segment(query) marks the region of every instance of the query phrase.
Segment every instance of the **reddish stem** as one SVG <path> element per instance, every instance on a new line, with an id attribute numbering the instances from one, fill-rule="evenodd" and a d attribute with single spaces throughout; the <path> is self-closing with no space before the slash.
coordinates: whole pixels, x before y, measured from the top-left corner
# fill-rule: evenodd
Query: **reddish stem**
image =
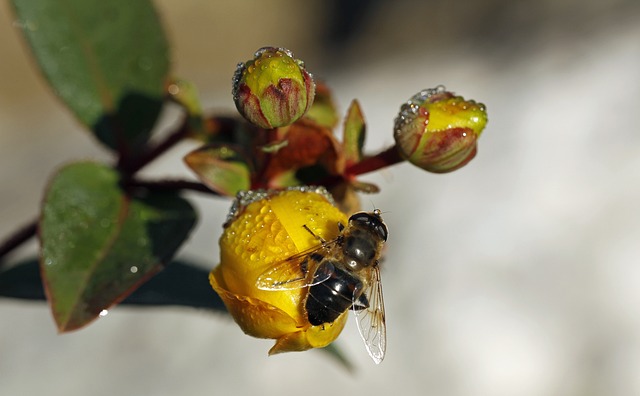
<path id="1" fill-rule="evenodd" d="M 187 190 L 200 192 L 212 195 L 221 195 L 210 189 L 202 183 L 184 180 L 171 180 L 151 181 L 147 181 L 134 179 L 125 184 L 129 187 L 144 188 L 155 191 L 166 191 Z"/>
<path id="2" fill-rule="evenodd" d="M 16 232 L 0 244 L 0 268 L 4 262 L 1 259 L 23 243 L 25 242 L 35 235 L 37 231 L 37 220 L 35 220 L 30 223 L 17 230 Z"/>
<path id="3" fill-rule="evenodd" d="M 185 117 L 179 129 L 172 133 L 163 141 L 137 158 L 129 161 L 125 155 L 121 156 L 117 165 L 117 168 L 122 175 L 124 180 L 130 179 L 133 175 L 145 166 L 186 137 L 187 137 L 190 131 L 188 117 Z M 36 234 L 37 228 L 37 221 L 35 221 L 20 229 L 19 229 L 10 236 L 0 245 L 0 259 L 28 240 Z M 182 188 L 188 188 L 194 190 L 203 191 L 202 187 L 212 194 L 212 191 L 201 185 L 201 187 L 192 186 Z"/>
<path id="4" fill-rule="evenodd" d="M 148 188 L 154 190 L 191 190 L 215 195 L 219 195 L 201 183 L 181 180 L 172 180 L 154 182 L 133 180 L 132 176 L 163 153 L 189 135 L 189 121 L 186 116 L 179 129 L 172 133 L 162 142 L 136 159 L 131 161 L 122 158 L 118 164 L 118 168 L 124 177 L 127 186 Z M 378 170 L 395 164 L 404 161 L 395 145 L 383 151 L 348 167 L 342 176 L 336 176 L 323 180 L 319 184 L 329 186 L 358 175 Z M 37 233 L 37 221 L 33 221 L 16 232 L 0 244 L 0 259 L 28 240 Z"/>
<path id="5" fill-rule="evenodd" d="M 118 164 L 118 169 L 126 176 L 131 176 L 165 152 L 183 139 L 187 137 L 190 131 L 189 124 L 189 120 L 186 115 L 179 129 L 172 133 L 163 141 L 153 148 L 149 150 L 133 160 L 129 161 L 120 161 Z"/>
<path id="6" fill-rule="evenodd" d="M 316 184 L 331 187 L 343 181 L 352 179 L 358 175 L 375 171 L 401 162 L 405 160 L 400 154 L 395 145 L 373 156 L 368 157 L 357 163 L 348 166 L 342 175 L 331 176 L 320 181 Z"/>
<path id="7" fill-rule="evenodd" d="M 361 161 L 346 168 L 345 174 L 349 176 L 354 176 L 378 170 L 404 161 L 395 145 L 373 156 L 368 157 Z"/>

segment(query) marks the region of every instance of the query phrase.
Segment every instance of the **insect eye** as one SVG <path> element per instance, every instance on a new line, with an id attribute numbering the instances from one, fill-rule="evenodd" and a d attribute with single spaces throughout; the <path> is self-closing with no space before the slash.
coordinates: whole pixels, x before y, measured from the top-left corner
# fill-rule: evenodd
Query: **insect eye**
<path id="1" fill-rule="evenodd" d="M 364 212 L 360 212 L 351 216 L 349 220 L 352 223 L 360 226 L 365 228 L 372 229 L 376 234 L 379 238 L 386 242 L 388 235 L 388 231 L 386 225 L 382 221 L 380 217 L 376 213 L 372 214 Z"/>
<path id="2" fill-rule="evenodd" d="M 388 235 L 388 231 L 386 225 L 385 225 L 381 222 L 378 221 L 378 223 L 374 228 L 376 232 L 381 239 L 386 242 Z"/>

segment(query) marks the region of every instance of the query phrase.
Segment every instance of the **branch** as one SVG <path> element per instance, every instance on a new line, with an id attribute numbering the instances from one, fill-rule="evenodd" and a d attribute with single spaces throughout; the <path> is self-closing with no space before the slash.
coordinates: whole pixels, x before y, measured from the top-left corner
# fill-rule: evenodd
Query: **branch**
<path id="1" fill-rule="evenodd" d="M 172 133 L 163 141 L 156 146 L 140 156 L 131 160 L 127 160 L 125 156 L 121 156 L 117 168 L 122 175 L 125 181 L 145 166 L 186 137 L 187 137 L 190 131 L 189 124 L 189 118 L 185 116 L 183 121 L 178 130 Z M 35 235 L 37 230 L 37 219 L 15 232 L 0 244 L 0 267 L 2 264 L 2 258 Z M 203 186 L 188 185 L 180 184 L 180 183 L 168 188 L 169 184 L 163 188 L 178 189 L 189 189 L 216 194 L 212 191 Z M 164 184 L 161 181 L 160 185 Z"/>
<path id="2" fill-rule="evenodd" d="M 1 243 L 0 244 L 0 268 L 4 262 L 2 259 L 12 251 L 35 235 L 37 231 L 37 220 L 35 220 L 30 223 L 17 230 L 16 232 Z"/>
<path id="3" fill-rule="evenodd" d="M 155 191 L 164 191 L 187 190 L 205 193 L 211 195 L 220 196 L 220 194 L 210 189 L 202 183 L 184 180 L 172 180 L 150 181 L 136 179 L 126 182 L 126 187 L 140 188 L 144 188 Z"/>
<path id="4" fill-rule="evenodd" d="M 134 175 L 137 172 L 186 137 L 190 134 L 189 120 L 188 116 L 185 116 L 178 130 L 172 133 L 163 141 L 153 148 L 139 156 L 129 161 L 124 160 L 121 156 L 121 161 L 118 163 L 117 168 L 125 177 Z"/>
<path id="5" fill-rule="evenodd" d="M 365 159 L 348 167 L 345 172 L 346 175 L 354 176 L 378 170 L 404 161 L 395 145 L 373 156 L 365 158 Z"/>

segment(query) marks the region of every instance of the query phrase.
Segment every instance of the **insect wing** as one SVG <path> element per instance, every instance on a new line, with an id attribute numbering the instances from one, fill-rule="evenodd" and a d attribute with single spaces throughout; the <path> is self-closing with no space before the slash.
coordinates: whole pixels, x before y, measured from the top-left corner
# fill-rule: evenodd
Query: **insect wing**
<path id="1" fill-rule="evenodd" d="M 385 313 L 379 267 L 377 266 L 371 270 L 371 274 L 363 292 L 369 303 L 368 307 L 363 307 L 362 304 L 354 300 L 353 311 L 355 315 L 358 328 L 360 335 L 363 340 L 368 353 L 377 365 L 383 360 L 386 350 L 386 334 Z"/>
<path id="2" fill-rule="evenodd" d="M 323 244 L 289 257 L 277 263 L 259 276 L 255 284 L 259 289 L 276 291 L 279 290 L 294 290 L 310 286 L 324 282 L 330 277 L 333 271 L 333 266 L 329 264 L 324 266 L 319 271 L 318 269 L 324 253 L 328 250 L 329 244 Z"/>

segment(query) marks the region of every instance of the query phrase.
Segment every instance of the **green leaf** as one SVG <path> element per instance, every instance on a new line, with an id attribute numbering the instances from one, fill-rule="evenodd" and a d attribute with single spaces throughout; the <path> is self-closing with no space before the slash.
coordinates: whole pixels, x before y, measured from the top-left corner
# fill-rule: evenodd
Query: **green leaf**
<path id="1" fill-rule="evenodd" d="M 176 78 L 172 78 L 167 84 L 167 92 L 172 100 L 183 108 L 187 112 L 189 125 L 190 125 L 190 136 L 193 138 L 207 137 L 207 132 L 204 120 L 198 91 L 194 83 L 186 80 Z"/>
<path id="2" fill-rule="evenodd" d="M 211 287 L 208 280 L 208 271 L 191 263 L 176 259 L 163 270 L 137 289 L 118 305 L 151 306 L 179 306 L 196 308 L 222 312 L 226 312 L 226 308 L 221 300 Z M 0 272 L 0 296 L 28 300 L 45 300 L 46 296 L 43 288 L 39 265 L 39 260 L 34 258 L 16 264 L 5 270 Z"/>
<path id="3" fill-rule="evenodd" d="M 223 195 L 231 196 L 235 196 L 238 191 L 250 189 L 251 183 L 251 178 L 250 168 L 246 159 L 237 150 L 226 144 L 212 144 L 193 151 L 185 156 L 184 161 L 196 174 L 203 183 L 213 190 Z"/>
<path id="4" fill-rule="evenodd" d="M 46 193 L 39 228 L 41 243 L 41 271 L 54 317 L 60 331 L 70 331 L 83 326 L 98 316 L 101 311 L 120 301 L 141 284 L 164 267 L 188 236 L 196 220 L 195 212 L 188 202 L 173 193 L 150 193 L 140 198 L 129 196 L 120 189 L 118 174 L 106 166 L 89 162 L 68 165 L 55 176 Z"/>
<path id="5" fill-rule="evenodd" d="M 194 83 L 187 80 L 176 78 L 172 78 L 168 84 L 168 92 L 173 100 L 185 109 L 190 117 L 202 118 L 202 108 L 200 102 L 198 91 Z"/>
<path id="6" fill-rule="evenodd" d="M 75 114 L 78 119 L 93 130 L 99 140 L 111 148 L 121 151 L 139 149 L 147 140 L 161 109 L 164 92 L 164 86 L 169 69 L 169 48 L 164 32 L 152 3 L 147 0 L 130 1 L 126 0 L 12 0 L 19 23 L 42 72 L 56 93 Z"/>
<path id="7" fill-rule="evenodd" d="M 362 113 L 361 109 L 357 100 L 353 100 L 347 112 L 344 127 L 344 138 L 343 138 L 345 158 L 348 165 L 350 164 L 359 162 L 362 156 L 362 149 L 364 144 L 366 128 L 365 122 Z"/>

